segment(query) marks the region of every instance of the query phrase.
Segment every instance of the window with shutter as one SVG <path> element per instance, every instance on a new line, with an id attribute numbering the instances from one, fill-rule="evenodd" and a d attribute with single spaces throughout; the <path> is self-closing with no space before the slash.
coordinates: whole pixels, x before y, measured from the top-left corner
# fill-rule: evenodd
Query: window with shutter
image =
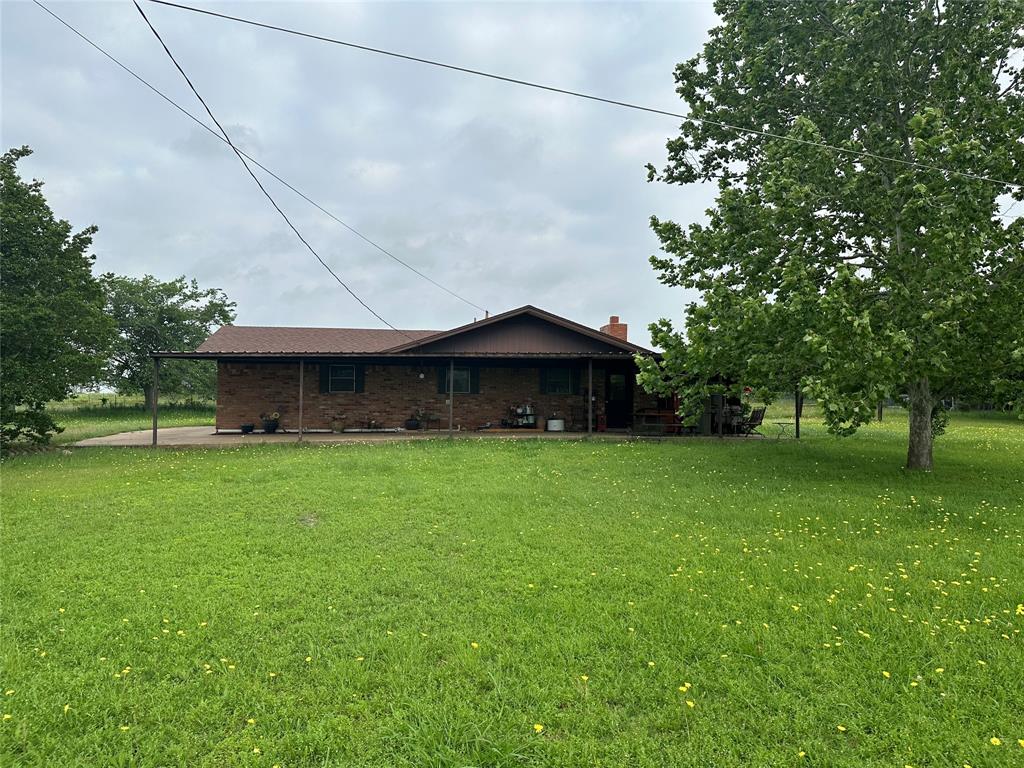
<path id="1" fill-rule="evenodd" d="M 572 373 L 570 368 L 551 368 L 546 370 L 545 374 L 542 378 L 542 394 L 563 395 L 572 393 Z"/>
<path id="2" fill-rule="evenodd" d="M 356 392 L 356 366 L 352 365 L 331 365 L 329 370 L 328 391 L 332 393 L 337 392 Z"/>
<path id="3" fill-rule="evenodd" d="M 455 394 L 471 394 L 479 392 L 479 382 L 478 373 L 474 377 L 474 370 L 467 366 L 454 366 L 454 390 Z M 439 393 L 447 393 L 449 390 L 448 381 L 450 374 L 449 368 L 439 368 Z M 474 388 L 474 382 L 477 386 Z"/>

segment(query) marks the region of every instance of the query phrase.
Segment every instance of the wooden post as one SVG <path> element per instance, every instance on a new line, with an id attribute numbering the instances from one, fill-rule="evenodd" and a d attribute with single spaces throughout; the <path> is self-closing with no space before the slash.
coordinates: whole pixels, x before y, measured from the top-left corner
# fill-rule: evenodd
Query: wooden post
<path id="1" fill-rule="evenodd" d="M 160 358 L 154 357 L 153 381 L 152 418 L 152 446 L 156 447 L 158 443 L 158 411 Z"/>
<path id="2" fill-rule="evenodd" d="M 588 361 L 588 408 L 587 413 L 588 423 L 587 428 L 588 436 L 591 436 L 593 431 L 593 404 L 594 400 L 593 385 L 593 361 L 591 357 Z"/>
<path id="3" fill-rule="evenodd" d="M 298 441 L 302 441 L 303 437 L 303 415 L 304 393 L 304 359 L 299 359 L 299 387 L 298 410 Z"/>
<path id="4" fill-rule="evenodd" d="M 447 391 L 448 389 L 449 422 L 448 427 L 449 437 L 453 437 L 453 414 L 454 392 L 454 358 L 450 359 L 450 364 Z"/>
<path id="5" fill-rule="evenodd" d="M 879 400 L 877 407 L 877 420 L 881 423 L 883 419 L 884 405 L 884 400 Z"/>
<path id="6" fill-rule="evenodd" d="M 795 391 L 795 438 L 800 439 L 800 423 L 802 408 L 802 394 L 798 386 Z"/>

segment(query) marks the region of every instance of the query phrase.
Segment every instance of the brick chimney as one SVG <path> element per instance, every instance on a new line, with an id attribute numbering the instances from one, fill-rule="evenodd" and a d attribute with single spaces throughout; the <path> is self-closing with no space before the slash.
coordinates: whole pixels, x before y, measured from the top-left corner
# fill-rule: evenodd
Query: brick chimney
<path id="1" fill-rule="evenodd" d="M 599 330 L 603 333 L 608 334 L 617 338 L 623 341 L 628 341 L 627 335 L 628 329 L 628 325 L 620 322 L 619 316 L 612 315 L 609 320 L 609 323 L 603 326 Z"/>

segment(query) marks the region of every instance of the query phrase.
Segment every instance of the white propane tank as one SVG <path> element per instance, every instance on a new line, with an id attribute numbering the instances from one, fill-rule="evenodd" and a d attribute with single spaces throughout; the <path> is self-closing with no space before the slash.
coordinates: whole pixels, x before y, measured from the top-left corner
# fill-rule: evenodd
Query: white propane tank
<path id="1" fill-rule="evenodd" d="M 558 432 L 565 432 L 565 423 L 564 419 L 549 419 L 547 422 L 547 431 Z"/>

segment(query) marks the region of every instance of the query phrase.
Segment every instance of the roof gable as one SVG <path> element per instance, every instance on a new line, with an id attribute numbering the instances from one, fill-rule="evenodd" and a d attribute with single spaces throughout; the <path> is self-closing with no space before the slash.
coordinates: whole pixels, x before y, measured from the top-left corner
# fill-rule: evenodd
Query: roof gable
<path id="1" fill-rule="evenodd" d="M 650 351 L 638 346 L 528 305 L 490 318 L 391 348 L 387 353 L 475 355 L 560 355 L 583 354 L 620 354 L 626 356 Z"/>

